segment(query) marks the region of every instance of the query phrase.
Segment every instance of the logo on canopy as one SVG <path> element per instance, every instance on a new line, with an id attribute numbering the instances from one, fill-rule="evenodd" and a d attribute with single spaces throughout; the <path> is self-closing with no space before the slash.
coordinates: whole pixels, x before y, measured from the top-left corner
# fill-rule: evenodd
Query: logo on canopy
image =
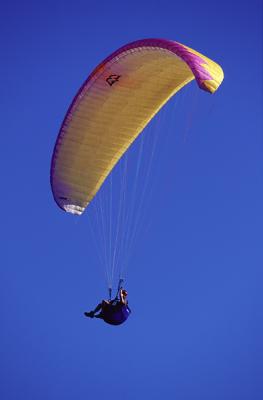
<path id="1" fill-rule="evenodd" d="M 109 76 L 106 80 L 107 83 L 111 86 L 118 81 L 120 80 L 118 79 L 122 76 L 120 75 L 113 74 Z"/>

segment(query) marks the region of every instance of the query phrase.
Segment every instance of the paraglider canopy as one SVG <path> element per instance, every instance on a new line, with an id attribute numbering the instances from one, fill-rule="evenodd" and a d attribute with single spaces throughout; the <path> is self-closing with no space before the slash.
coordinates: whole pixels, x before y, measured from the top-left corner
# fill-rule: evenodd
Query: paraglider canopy
<path id="1" fill-rule="evenodd" d="M 60 208 L 70 213 L 80 215 L 91 201 L 115 165 L 127 149 L 162 106 L 179 90 L 195 78 L 200 88 L 212 94 L 219 86 L 223 79 L 223 72 L 220 66 L 206 57 L 184 45 L 173 41 L 160 39 L 144 39 L 125 45 L 105 59 L 91 74 L 81 87 L 70 106 L 60 129 L 53 154 L 51 168 L 51 185 L 54 198 Z"/>

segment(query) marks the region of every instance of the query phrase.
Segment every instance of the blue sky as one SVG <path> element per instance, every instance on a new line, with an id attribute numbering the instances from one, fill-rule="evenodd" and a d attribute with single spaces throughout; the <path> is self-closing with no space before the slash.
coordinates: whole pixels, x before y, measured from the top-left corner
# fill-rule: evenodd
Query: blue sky
<path id="1" fill-rule="evenodd" d="M 1 91 L 2 153 L 1 157 L 2 187 L 0 301 L 0 396 L 1 400 L 116 399 L 134 400 L 167 398 L 181 400 L 256 400 L 262 398 L 262 267 L 263 263 L 262 244 L 263 201 L 262 176 L 262 2 L 172 1 L 95 2 L 77 1 L 73 2 L 61 1 L 31 2 L 9 1 L 1 5 Z M 81 314 L 107 294 L 93 239 L 90 234 L 88 211 L 78 220 L 59 210 L 53 200 L 49 182 L 50 161 L 56 136 L 67 108 L 80 85 L 99 62 L 123 44 L 146 37 L 158 37 L 176 40 L 197 50 L 218 62 L 224 69 L 226 79 L 213 97 L 199 90 L 194 83 L 168 104 L 155 122 L 160 146 L 150 181 L 152 195 L 145 199 L 145 224 L 130 259 L 127 283 L 133 313 L 127 323 L 117 328 L 83 318 Z"/>

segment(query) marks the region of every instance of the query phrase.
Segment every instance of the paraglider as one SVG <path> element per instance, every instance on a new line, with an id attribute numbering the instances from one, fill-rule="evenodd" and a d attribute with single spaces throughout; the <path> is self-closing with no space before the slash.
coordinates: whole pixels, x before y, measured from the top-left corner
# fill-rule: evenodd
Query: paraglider
<path id="1" fill-rule="evenodd" d="M 53 196 L 58 206 L 63 210 L 72 214 L 81 215 L 92 200 L 118 161 L 154 116 L 170 98 L 188 83 L 195 78 L 199 88 L 213 94 L 220 85 L 223 79 L 223 72 L 220 66 L 208 58 L 188 47 L 175 41 L 160 39 L 144 39 L 133 42 L 122 47 L 109 56 L 97 66 L 80 88 L 69 108 L 61 126 L 52 157 L 50 178 Z M 105 314 L 108 304 L 102 302 L 100 310 Z"/>
<path id="2" fill-rule="evenodd" d="M 102 302 L 98 304 L 94 310 L 89 312 L 85 312 L 84 314 L 86 317 L 103 319 L 107 323 L 113 325 L 119 325 L 125 322 L 128 318 L 131 312 L 130 308 L 129 308 L 127 299 L 128 293 L 125 289 L 121 288 L 115 299 L 111 300 L 102 300 Z"/>

